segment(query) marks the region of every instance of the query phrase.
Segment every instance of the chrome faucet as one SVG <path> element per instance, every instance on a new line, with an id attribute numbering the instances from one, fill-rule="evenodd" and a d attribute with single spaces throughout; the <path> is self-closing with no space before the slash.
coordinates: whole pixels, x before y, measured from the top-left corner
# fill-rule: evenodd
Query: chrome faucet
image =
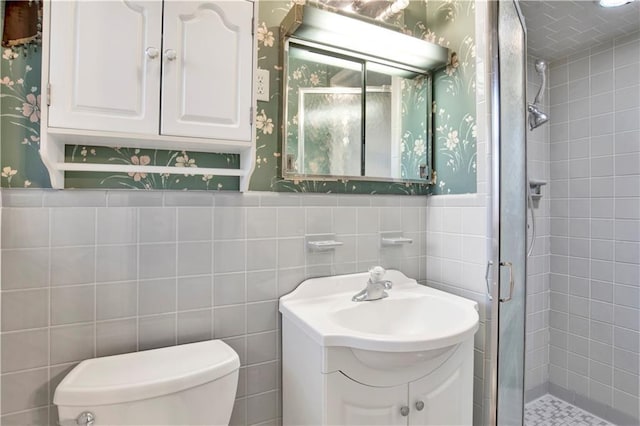
<path id="1" fill-rule="evenodd" d="M 392 281 L 382 279 L 386 271 L 381 266 L 377 266 L 369 270 L 370 276 L 365 288 L 352 297 L 352 301 L 357 302 L 379 300 L 388 297 L 388 293 L 384 291 L 392 288 Z"/>

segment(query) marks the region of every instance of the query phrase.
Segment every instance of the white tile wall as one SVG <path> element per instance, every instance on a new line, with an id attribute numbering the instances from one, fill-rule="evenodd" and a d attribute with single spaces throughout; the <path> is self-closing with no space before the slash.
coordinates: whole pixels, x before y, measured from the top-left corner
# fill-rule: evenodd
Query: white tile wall
<path id="1" fill-rule="evenodd" d="M 579 402 L 599 415 L 624 424 L 640 422 L 639 392 L 640 314 L 640 123 L 640 37 L 637 33 L 590 49 L 569 58 L 552 63 L 551 78 L 550 174 L 551 178 L 550 258 L 550 328 L 549 377 L 551 390 L 566 398 Z"/>
<path id="2" fill-rule="evenodd" d="M 474 399 L 474 424 L 484 424 L 488 414 L 484 396 L 488 395 L 490 381 L 485 379 L 488 372 L 486 365 L 489 355 L 489 334 L 490 325 L 488 300 L 484 276 L 487 254 L 487 194 L 470 194 L 468 195 L 446 195 L 429 197 L 427 205 L 426 242 L 426 271 L 427 285 L 477 301 L 479 305 L 480 327 L 475 336 Z"/>
<path id="3" fill-rule="evenodd" d="M 426 197 L 280 194 L 264 193 L 235 194 L 195 192 L 80 191 L 2 190 L 1 310 L 2 424 L 56 424 L 55 407 L 50 405 L 55 387 L 65 373 L 82 359 L 216 338 L 225 339 L 239 354 L 242 362 L 238 395 L 231 424 L 253 424 L 277 420 L 280 415 L 280 333 L 276 301 L 307 277 L 364 271 L 375 264 L 395 268 L 424 282 L 426 259 Z M 304 251 L 304 234 L 331 231 L 346 244 L 334 253 L 315 254 Z M 382 248 L 379 243 L 380 230 L 400 231 L 415 241 L 407 247 Z"/>
<path id="4" fill-rule="evenodd" d="M 528 259 L 526 332 L 525 357 L 525 401 L 532 401 L 547 392 L 549 353 L 549 264 L 549 256 L 550 239 L 549 235 L 550 191 L 549 179 L 550 175 L 549 158 L 550 154 L 549 133 L 549 125 L 543 125 L 532 131 L 527 131 L 527 150 L 528 174 L 530 179 L 546 181 L 547 185 L 543 186 L 541 190 L 543 196 L 538 202 L 534 202 L 536 236 L 534 250 Z M 537 58 L 527 57 L 527 100 L 532 103 L 539 90 L 541 81 L 534 65 Z M 550 113 L 550 92 L 548 88 L 543 94 L 542 110 Z M 529 239 L 532 235 L 530 211 L 528 211 L 527 222 L 529 226 Z M 554 98 L 564 95 L 561 93 L 555 93 Z"/>

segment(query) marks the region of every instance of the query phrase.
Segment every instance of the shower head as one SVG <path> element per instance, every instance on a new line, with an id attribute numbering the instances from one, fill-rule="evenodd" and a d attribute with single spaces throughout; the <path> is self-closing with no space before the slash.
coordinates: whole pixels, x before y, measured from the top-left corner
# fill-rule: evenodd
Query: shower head
<path id="1" fill-rule="evenodd" d="M 546 85 L 546 71 L 547 65 L 545 61 L 541 60 L 536 60 L 535 65 L 535 69 L 541 78 L 541 85 L 533 103 L 528 103 L 529 121 L 530 130 L 533 130 L 538 127 L 547 122 L 549 119 L 548 115 L 541 110 L 540 104 L 542 103 L 543 95 Z"/>
<path id="2" fill-rule="evenodd" d="M 533 130 L 538 127 L 547 122 L 549 119 L 548 115 L 541 110 L 538 105 L 529 103 L 528 107 L 529 117 L 529 122 L 530 130 Z"/>

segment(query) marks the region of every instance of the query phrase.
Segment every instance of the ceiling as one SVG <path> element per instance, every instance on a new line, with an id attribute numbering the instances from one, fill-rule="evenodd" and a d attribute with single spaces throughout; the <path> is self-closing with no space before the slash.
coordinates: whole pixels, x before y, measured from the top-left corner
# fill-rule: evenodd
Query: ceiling
<path id="1" fill-rule="evenodd" d="M 551 62 L 574 54 L 617 37 L 640 30 L 640 0 L 617 8 L 601 8 L 595 0 L 562 1 L 554 0 L 521 0 L 520 5 L 525 18 L 527 28 L 528 46 L 528 54 Z"/>

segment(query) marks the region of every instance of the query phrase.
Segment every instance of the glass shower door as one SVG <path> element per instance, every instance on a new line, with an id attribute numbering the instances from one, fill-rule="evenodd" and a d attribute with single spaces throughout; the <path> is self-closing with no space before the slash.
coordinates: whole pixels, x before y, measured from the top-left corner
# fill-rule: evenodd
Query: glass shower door
<path id="1" fill-rule="evenodd" d="M 498 285 L 494 291 L 493 310 L 498 315 L 494 330 L 497 335 L 494 384 L 495 420 L 498 425 L 521 425 L 523 421 L 524 397 L 525 286 L 526 272 L 526 135 L 526 101 L 525 94 L 526 72 L 526 29 L 516 0 L 503 0 L 494 3 L 494 15 L 497 25 L 497 62 L 494 68 L 499 74 L 493 79 L 497 87 L 497 98 L 494 105 L 499 111 L 499 123 L 494 123 L 499 133 L 494 133 L 494 178 L 498 178 L 493 188 L 498 199 L 494 201 L 494 240 L 498 246 L 494 253 L 493 269 Z"/>

